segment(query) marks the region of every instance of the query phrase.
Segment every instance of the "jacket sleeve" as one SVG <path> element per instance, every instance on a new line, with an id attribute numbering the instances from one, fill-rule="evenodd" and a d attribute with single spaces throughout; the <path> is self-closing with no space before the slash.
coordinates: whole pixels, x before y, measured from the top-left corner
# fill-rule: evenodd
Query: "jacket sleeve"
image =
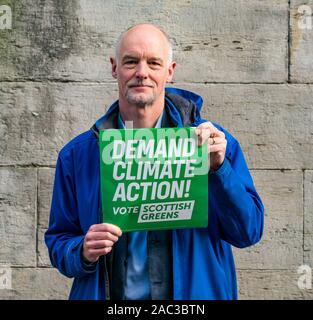
<path id="1" fill-rule="evenodd" d="M 220 227 L 221 238 L 236 247 L 243 248 L 254 244 L 260 240 L 263 232 L 264 214 L 264 208 L 261 200 L 255 189 L 252 178 L 247 167 L 245 159 L 239 144 L 235 139 L 231 137 L 229 150 L 226 154 L 224 162 L 218 170 L 209 174 L 210 203 L 214 206 L 209 206 L 215 211 Z"/>
<path id="2" fill-rule="evenodd" d="M 84 235 L 80 227 L 75 190 L 74 178 L 70 169 L 72 166 L 68 165 L 70 160 L 64 160 L 59 155 L 56 168 L 50 216 L 48 229 L 45 234 L 45 241 L 48 248 L 50 258 L 52 265 L 58 269 L 63 274 L 68 277 L 81 277 L 87 274 L 95 271 L 95 268 L 87 268 L 83 263 L 81 257 L 81 253 L 84 237 Z"/>

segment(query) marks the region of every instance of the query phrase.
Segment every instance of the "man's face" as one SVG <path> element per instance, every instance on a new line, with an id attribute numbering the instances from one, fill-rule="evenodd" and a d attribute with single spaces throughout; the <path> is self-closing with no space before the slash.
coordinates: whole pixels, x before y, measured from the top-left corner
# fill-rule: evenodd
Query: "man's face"
<path id="1" fill-rule="evenodd" d="M 124 102 L 139 107 L 152 106 L 157 99 L 164 95 L 164 91 L 166 82 L 171 81 L 173 75 L 173 71 L 176 65 L 175 62 L 169 63 L 169 45 L 164 35 L 157 29 L 145 26 L 142 26 L 129 30 L 123 38 L 120 45 L 118 57 L 115 59 L 111 57 L 112 69 L 112 76 L 117 79 L 119 87 L 119 98 Z"/>

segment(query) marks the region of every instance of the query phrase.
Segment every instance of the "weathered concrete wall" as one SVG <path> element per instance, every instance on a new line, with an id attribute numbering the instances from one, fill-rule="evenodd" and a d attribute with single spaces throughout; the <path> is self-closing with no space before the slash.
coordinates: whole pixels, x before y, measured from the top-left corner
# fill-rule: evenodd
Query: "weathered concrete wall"
<path id="1" fill-rule="evenodd" d="M 72 1 L 40 0 L 26 1 L 0 0 L 0 5 L 7 4 L 13 9 L 12 29 L 0 29 L 0 265 L 9 265 L 12 269 L 12 290 L 0 290 L 0 299 L 62 299 L 67 297 L 71 282 L 51 267 L 43 237 L 48 221 L 55 163 L 59 149 L 71 138 L 90 127 L 117 96 L 117 86 L 110 74 L 109 55 L 113 53 L 114 42 L 122 30 L 137 22 L 151 22 L 163 26 L 171 36 L 178 65 L 173 85 L 193 90 L 204 97 L 203 112 L 206 118 L 223 126 L 238 139 L 243 149 L 257 188 L 264 202 L 266 210 L 264 236 L 260 243 L 249 249 L 234 249 L 238 273 L 239 298 L 244 299 L 313 299 L 313 289 L 300 289 L 297 284 L 299 276 L 296 269 L 305 263 L 313 268 L 313 109 L 312 105 L 313 87 L 313 29 L 301 29 L 298 24 L 304 16 L 297 9 L 304 4 L 313 10 L 313 1 L 256 1 L 207 0 L 187 1 L 130 1 L 78 0 Z"/>

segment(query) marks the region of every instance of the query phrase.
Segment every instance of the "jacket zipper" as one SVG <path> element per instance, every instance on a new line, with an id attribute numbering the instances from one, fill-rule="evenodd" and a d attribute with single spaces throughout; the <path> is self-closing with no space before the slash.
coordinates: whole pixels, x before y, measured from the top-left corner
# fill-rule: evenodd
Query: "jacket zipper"
<path id="1" fill-rule="evenodd" d="M 103 256 L 104 260 L 104 269 L 105 287 L 105 299 L 107 300 L 111 300 L 110 293 L 109 273 L 108 270 L 107 256 L 105 255 Z M 99 218 L 101 222 L 102 220 L 102 215 L 101 202 L 100 200 L 99 213 Z M 94 132 L 95 133 L 94 129 L 92 127 L 92 129 Z M 102 197 L 98 198 L 101 199 L 101 198 Z M 113 252 L 113 247 L 112 250 Z M 97 141 L 98 143 L 98 140 Z"/>
<path id="2" fill-rule="evenodd" d="M 105 254 L 104 259 L 105 275 L 105 296 L 106 300 L 110 300 L 110 290 L 109 275 L 107 265 L 107 258 Z"/>

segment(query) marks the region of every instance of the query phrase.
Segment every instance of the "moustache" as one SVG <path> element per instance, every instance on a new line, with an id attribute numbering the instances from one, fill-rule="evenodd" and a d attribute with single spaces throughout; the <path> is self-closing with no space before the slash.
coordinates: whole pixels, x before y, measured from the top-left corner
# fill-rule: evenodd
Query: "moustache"
<path id="1" fill-rule="evenodd" d="M 150 84 L 142 83 L 130 83 L 132 84 L 128 84 L 129 89 L 130 88 L 137 87 L 148 87 L 153 88 L 154 86 Z"/>

